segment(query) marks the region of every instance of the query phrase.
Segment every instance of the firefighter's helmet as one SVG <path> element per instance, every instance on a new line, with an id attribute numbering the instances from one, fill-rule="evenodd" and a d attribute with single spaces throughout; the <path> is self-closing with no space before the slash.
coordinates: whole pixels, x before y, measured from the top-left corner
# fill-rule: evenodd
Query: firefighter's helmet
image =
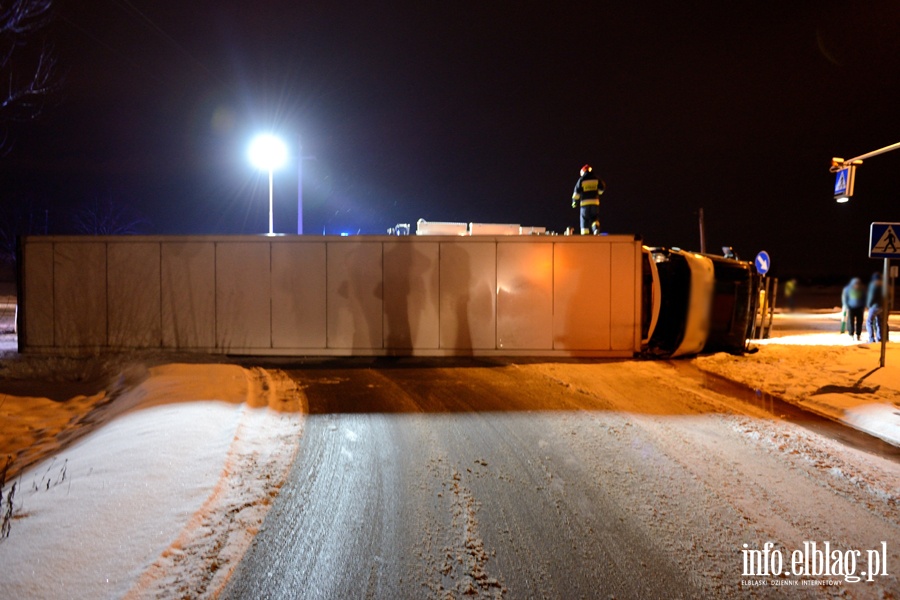
<path id="1" fill-rule="evenodd" d="M 583 176 L 587 173 L 592 171 L 592 167 L 588 164 L 586 164 L 581 168 L 580 172 L 581 176 Z"/>

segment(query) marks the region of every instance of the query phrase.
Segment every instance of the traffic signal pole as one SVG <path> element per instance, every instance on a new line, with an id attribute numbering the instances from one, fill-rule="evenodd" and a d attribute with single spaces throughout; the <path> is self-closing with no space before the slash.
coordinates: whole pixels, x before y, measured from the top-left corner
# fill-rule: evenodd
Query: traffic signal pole
<path id="1" fill-rule="evenodd" d="M 861 164 L 862 160 L 888 152 L 893 150 L 900 149 L 900 142 L 873 151 L 847 160 L 838 157 L 832 158 L 831 172 L 835 172 L 848 165 L 857 164 Z"/>

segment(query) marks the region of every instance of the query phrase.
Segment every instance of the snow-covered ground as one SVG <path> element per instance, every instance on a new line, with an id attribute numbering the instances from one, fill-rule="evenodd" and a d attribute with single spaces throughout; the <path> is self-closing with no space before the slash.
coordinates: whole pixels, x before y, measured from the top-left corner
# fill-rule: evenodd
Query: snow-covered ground
<path id="1" fill-rule="evenodd" d="M 302 435 L 307 405 L 302 391 L 281 371 L 237 366 L 211 357 L 182 357 L 183 363 L 161 355 L 135 355 L 81 359 L 17 356 L 12 335 L 0 336 L 0 457 L 12 457 L 3 492 L 1 516 L 12 507 L 9 535 L 0 541 L 0 598 L 211 597 L 222 588 L 250 542 L 285 477 Z M 889 343 L 886 368 L 878 369 L 881 346 L 851 342 L 849 336 L 826 332 L 780 337 L 758 343 L 759 352 L 741 357 L 721 354 L 693 359 L 698 367 L 803 406 L 900 445 L 900 343 Z M 554 365 L 554 377 L 565 377 L 566 370 L 584 370 L 579 362 Z M 59 386 L 74 381 L 79 392 L 66 395 Z"/>
<path id="2" fill-rule="evenodd" d="M 9 535 L 0 542 L 0 598 L 100 598 L 195 597 L 220 590 L 247 547 L 286 474 L 302 433 L 304 406 L 291 381 L 276 372 L 224 364 L 173 364 L 123 367 L 129 381 L 115 380 L 105 390 L 89 396 L 79 395 L 63 402 L 0 393 L 0 456 L 14 457 L 2 497 L 4 512 L 13 493 Z M 4 376 L 38 376 L 57 362 L 42 359 L 4 361 Z M 22 472 L 19 465 L 33 465 Z"/>
<path id="3" fill-rule="evenodd" d="M 835 324 L 834 331 L 801 332 L 796 330 L 780 336 L 754 342 L 759 351 L 754 354 L 735 356 L 723 353 L 695 358 L 694 363 L 702 369 L 766 393 L 873 435 L 900 447 L 900 343 L 893 341 L 886 344 L 885 367 L 880 367 L 881 343 L 865 343 L 866 333 L 862 336 L 863 342 L 855 341 L 850 335 L 839 333 L 840 313 L 810 315 L 820 322 L 823 317 L 831 317 Z M 783 315 L 796 323 L 801 317 Z M 895 329 L 893 336 L 897 340 L 900 336 Z"/>

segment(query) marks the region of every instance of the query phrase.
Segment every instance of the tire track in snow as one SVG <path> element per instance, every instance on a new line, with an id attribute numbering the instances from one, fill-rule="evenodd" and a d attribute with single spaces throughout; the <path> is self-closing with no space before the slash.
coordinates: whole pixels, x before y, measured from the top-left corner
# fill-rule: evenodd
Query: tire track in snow
<path id="1" fill-rule="evenodd" d="M 206 501 L 171 545 L 144 573 L 125 597 L 130 600 L 149 598 L 170 598 L 175 592 L 179 597 L 214 598 L 219 595 L 257 532 L 273 500 L 277 495 L 297 450 L 302 429 L 306 403 L 295 383 L 282 372 L 256 368 L 244 371 L 248 381 L 247 403 L 241 408 L 240 421 L 226 459 L 222 475 Z M 272 428 L 277 430 L 278 444 L 272 445 Z"/>

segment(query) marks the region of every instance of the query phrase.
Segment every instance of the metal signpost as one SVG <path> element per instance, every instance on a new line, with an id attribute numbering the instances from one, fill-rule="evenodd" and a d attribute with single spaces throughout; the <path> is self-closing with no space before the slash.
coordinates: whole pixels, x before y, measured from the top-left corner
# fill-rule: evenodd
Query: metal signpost
<path id="1" fill-rule="evenodd" d="M 900 241 L 896 235 L 900 230 L 900 223 L 881 223 L 875 222 L 870 225 L 869 258 L 884 258 L 884 263 L 882 281 L 882 289 L 883 293 L 881 323 L 881 351 L 880 366 L 885 367 L 886 345 L 889 333 L 890 293 L 889 283 L 890 279 L 890 259 L 895 258 L 900 258 Z"/>
<path id="2" fill-rule="evenodd" d="M 759 310 L 760 316 L 759 339 L 768 338 L 768 329 L 766 325 L 766 320 L 769 313 L 773 306 L 771 295 L 775 293 L 770 287 L 770 283 L 769 279 L 766 275 L 770 269 L 771 265 L 771 260 L 769 254 L 763 250 L 758 253 L 754 261 L 754 265 L 758 273 L 762 278 L 759 283 L 759 287 L 757 295 L 760 300 Z M 752 338 L 756 338 L 755 319 L 754 320 L 754 329 L 751 335 Z"/>

